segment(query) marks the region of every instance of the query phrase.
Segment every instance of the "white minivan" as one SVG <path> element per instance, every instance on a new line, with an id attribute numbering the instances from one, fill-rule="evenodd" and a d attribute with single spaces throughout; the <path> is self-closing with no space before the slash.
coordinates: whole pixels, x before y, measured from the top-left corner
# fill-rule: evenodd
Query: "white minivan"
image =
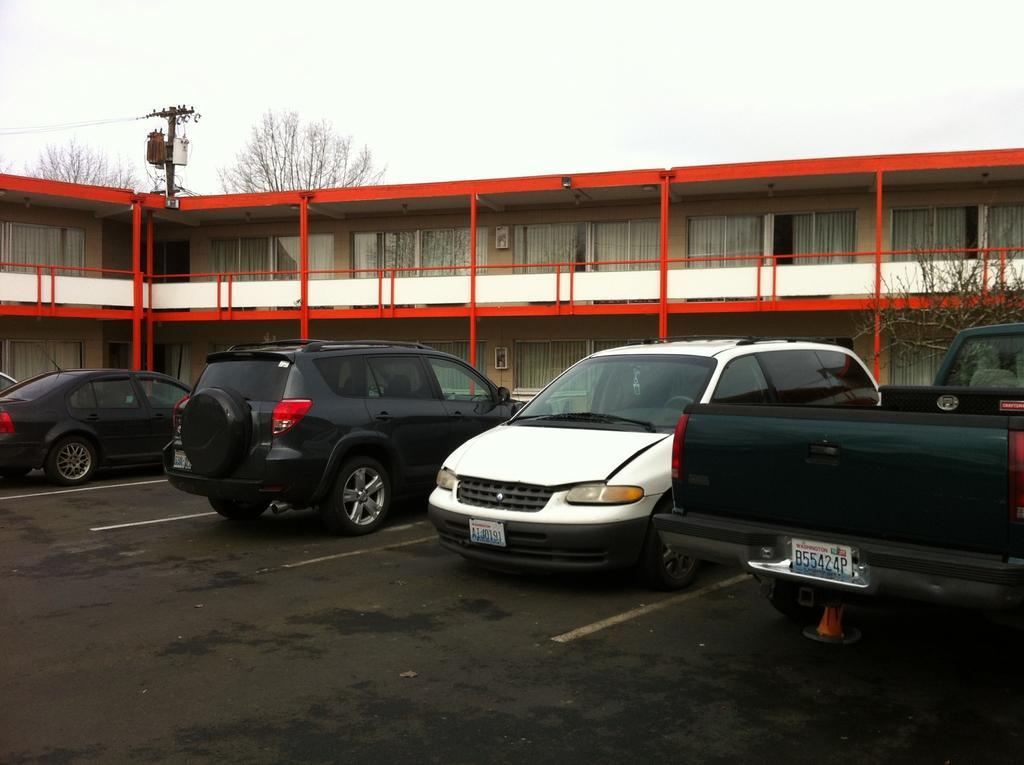
<path id="1" fill-rule="evenodd" d="M 878 405 L 877 385 L 857 355 L 841 346 L 800 341 L 716 338 L 625 346 L 592 354 L 562 373 L 506 423 L 468 440 L 445 460 L 429 502 L 429 516 L 444 547 L 487 567 L 532 571 L 580 571 L 635 567 L 649 585 L 661 589 L 678 589 L 692 582 L 698 562 L 673 553 L 662 544 L 650 521 L 652 514 L 671 510 L 671 449 L 673 432 L 685 407 L 694 402 L 807 405 Z"/>

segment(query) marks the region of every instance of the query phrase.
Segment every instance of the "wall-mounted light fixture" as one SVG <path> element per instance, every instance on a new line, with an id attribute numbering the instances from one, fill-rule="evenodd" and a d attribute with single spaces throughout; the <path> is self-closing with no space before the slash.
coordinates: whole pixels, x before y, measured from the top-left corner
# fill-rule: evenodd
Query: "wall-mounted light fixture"
<path id="1" fill-rule="evenodd" d="M 769 183 L 767 184 L 768 196 L 772 198 L 774 191 L 774 183 Z"/>
<path id="2" fill-rule="evenodd" d="M 572 188 L 572 176 L 562 176 L 561 181 L 562 187 L 566 189 Z"/>
<path id="3" fill-rule="evenodd" d="M 31 206 L 31 201 L 29 197 L 24 197 L 24 204 L 27 209 Z"/>
<path id="4" fill-rule="evenodd" d="M 641 187 L 641 190 L 648 193 L 656 191 L 657 187 L 653 185 L 648 184 Z"/>
<path id="5" fill-rule="evenodd" d="M 986 185 L 988 181 L 989 176 L 989 172 L 986 171 L 981 173 L 981 180 L 983 185 Z"/>

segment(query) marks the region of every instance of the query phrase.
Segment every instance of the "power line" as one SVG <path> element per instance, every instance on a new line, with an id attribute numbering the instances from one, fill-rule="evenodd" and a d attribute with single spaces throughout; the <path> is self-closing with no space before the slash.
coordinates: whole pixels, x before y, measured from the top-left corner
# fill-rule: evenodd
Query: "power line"
<path id="1" fill-rule="evenodd" d="M 43 125 L 11 127 L 0 127 L 0 136 L 7 136 L 24 134 L 56 132 L 73 129 L 142 120 L 147 117 L 122 117 L 115 118 Z"/>

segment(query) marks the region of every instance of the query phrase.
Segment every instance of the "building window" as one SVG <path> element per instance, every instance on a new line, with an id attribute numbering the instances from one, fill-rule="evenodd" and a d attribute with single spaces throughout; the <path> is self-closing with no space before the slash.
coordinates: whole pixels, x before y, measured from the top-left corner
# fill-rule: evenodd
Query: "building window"
<path id="1" fill-rule="evenodd" d="M 517 392 L 536 393 L 571 365 L 595 352 L 638 342 L 629 340 L 602 339 L 593 340 L 516 341 L 514 348 L 514 385 Z"/>
<path id="2" fill-rule="evenodd" d="M 11 340 L 4 343 L 3 364 L 5 372 L 19 381 L 26 380 L 39 374 L 57 369 L 78 369 L 83 367 L 83 343 L 78 341 L 24 340 Z"/>
<path id="3" fill-rule="evenodd" d="M 939 250 L 959 250 L 963 248 L 970 250 L 979 247 L 979 208 L 975 206 L 957 206 L 896 209 L 892 210 L 892 248 L 897 254 L 892 255 L 894 261 L 915 261 L 920 254 Z M 963 256 L 974 257 L 975 252 L 946 252 L 944 258 Z"/>
<path id="4" fill-rule="evenodd" d="M 451 354 L 470 364 L 469 353 L 469 341 L 464 341 L 426 340 L 421 342 L 439 351 Z M 475 368 L 486 375 L 486 343 L 483 341 L 477 341 L 477 361 Z"/>
<path id="5" fill-rule="evenodd" d="M 1006 257 L 1018 257 L 1024 254 L 1024 205 L 999 205 L 989 207 L 987 211 L 987 246 L 997 248 L 1011 247 L 1016 249 L 1006 252 Z M 1000 259 L 1001 253 L 992 253 L 991 258 Z"/>
<path id="6" fill-rule="evenodd" d="M 687 225 L 688 235 L 687 255 L 690 260 L 688 268 L 704 268 L 756 266 L 764 253 L 764 215 L 730 215 L 730 216 L 689 217 Z"/>
<path id="7" fill-rule="evenodd" d="M 29 273 L 35 270 L 11 264 L 20 264 L 75 267 L 83 267 L 85 263 L 85 229 L 6 222 L 2 222 L 0 229 L 0 270 Z M 60 269 L 58 275 L 74 275 L 71 271 Z"/>
<path id="8" fill-rule="evenodd" d="M 301 260 L 299 236 L 276 236 L 272 237 L 249 237 L 212 240 L 213 268 L 215 273 L 234 274 L 233 281 L 264 281 L 273 279 L 288 280 L 297 280 Z M 328 271 L 333 268 L 334 239 L 333 234 L 312 234 L 308 236 L 309 246 L 309 271 Z M 310 274 L 311 279 L 332 278 L 330 273 Z M 273 275 L 267 272 L 287 272 Z"/>
<path id="9" fill-rule="evenodd" d="M 660 228 L 658 219 L 606 222 L 594 222 L 591 228 L 593 269 L 599 271 L 622 271 L 655 270 L 659 268 L 660 250 Z M 609 261 L 651 261 L 644 263 L 606 263 Z"/>
<path id="10" fill-rule="evenodd" d="M 561 223 L 556 224 L 518 225 L 514 227 L 514 262 L 522 266 L 515 271 L 519 273 L 541 273 L 555 270 L 554 264 L 585 264 L 587 259 L 587 223 Z"/>
<path id="11" fill-rule="evenodd" d="M 807 265 L 830 263 L 853 262 L 852 254 L 856 247 L 856 211 L 846 210 L 772 215 L 772 252 L 778 264 L 784 265 L 793 263 Z M 830 257 L 800 258 L 785 257 L 794 255 L 813 254 L 834 254 Z"/>
<path id="12" fill-rule="evenodd" d="M 942 360 L 945 354 L 940 350 L 891 345 L 889 359 L 889 376 L 888 385 L 932 385 Z"/>
<path id="13" fill-rule="evenodd" d="M 353 268 L 357 269 L 356 278 L 377 278 L 380 269 L 406 269 L 396 273 L 396 277 L 422 276 L 427 277 L 467 275 L 470 261 L 470 228 L 448 228 L 401 231 L 358 232 L 353 234 Z M 477 227 L 477 263 L 485 263 L 487 258 L 487 228 Z"/>

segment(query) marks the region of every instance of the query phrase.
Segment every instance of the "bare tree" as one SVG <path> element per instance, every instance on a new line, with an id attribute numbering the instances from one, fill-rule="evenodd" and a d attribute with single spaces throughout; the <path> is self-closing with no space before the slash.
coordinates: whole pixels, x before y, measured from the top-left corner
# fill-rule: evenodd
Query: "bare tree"
<path id="1" fill-rule="evenodd" d="M 136 169 L 122 159 L 112 160 L 100 151 L 78 143 L 72 138 L 67 144 L 61 145 L 49 144 L 40 154 L 35 165 L 26 167 L 27 174 L 34 177 L 76 183 L 134 189 L 139 186 L 140 181 Z"/>
<path id="2" fill-rule="evenodd" d="M 924 354 L 945 352 L 953 338 L 960 330 L 976 326 L 1024 321 L 1024 270 L 1012 256 L 1024 254 L 1017 252 L 1004 254 L 992 253 L 987 257 L 980 253 L 919 254 L 904 272 L 886 281 L 878 304 L 860 316 L 858 336 L 874 334 L 875 308 L 879 314 L 881 333 L 888 338 L 894 358 L 914 358 Z"/>
<path id="3" fill-rule="evenodd" d="M 10 173 L 13 168 L 13 163 L 5 158 L 1 153 L 0 156 L 0 173 Z"/>
<path id="4" fill-rule="evenodd" d="M 337 134 L 330 122 L 323 120 L 302 124 L 297 112 L 268 110 L 252 128 L 249 141 L 237 155 L 233 164 L 218 171 L 223 191 L 231 193 L 311 189 L 371 185 L 382 182 L 384 169 L 375 167 L 371 150 L 364 145 L 361 149 L 353 146 L 352 137 Z"/>

